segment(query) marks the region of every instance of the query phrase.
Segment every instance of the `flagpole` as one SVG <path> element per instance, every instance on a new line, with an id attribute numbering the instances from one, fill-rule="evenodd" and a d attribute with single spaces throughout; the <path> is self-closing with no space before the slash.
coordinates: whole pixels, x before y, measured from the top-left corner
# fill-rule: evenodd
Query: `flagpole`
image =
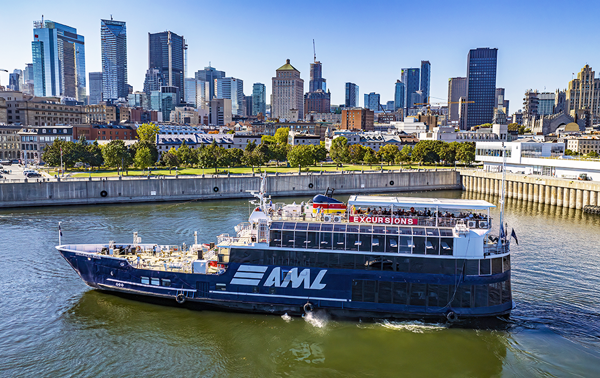
<path id="1" fill-rule="evenodd" d="M 499 226 L 500 224 L 499 239 L 499 246 L 502 247 L 503 245 L 502 236 L 502 232 L 504 216 L 505 191 L 506 167 L 506 147 L 503 141 L 502 143 L 502 152 L 503 156 L 502 165 L 502 182 L 500 202 L 500 219 Z"/>

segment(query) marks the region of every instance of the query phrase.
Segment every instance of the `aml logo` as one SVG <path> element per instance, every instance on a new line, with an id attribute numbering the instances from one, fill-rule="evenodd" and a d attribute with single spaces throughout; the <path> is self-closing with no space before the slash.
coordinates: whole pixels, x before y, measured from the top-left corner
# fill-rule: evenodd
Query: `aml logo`
<path id="1" fill-rule="evenodd" d="M 285 276 L 282 276 L 282 272 L 280 267 L 275 267 L 271 272 L 265 281 L 264 286 L 269 287 L 271 286 L 287 288 L 291 282 L 291 288 L 299 288 L 302 284 L 304 289 L 321 290 L 325 288 L 327 284 L 322 284 L 321 282 L 328 270 L 320 270 L 311 285 L 310 269 L 303 269 L 300 273 L 298 268 L 293 268 L 288 271 L 284 271 Z M 230 284 L 254 286 L 258 286 L 265 274 L 267 267 L 263 266 L 242 265 L 238 269 L 231 280 Z"/>
<path id="2" fill-rule="evenodd" d="M 233 279 L 231 280 L 230 284 L 246 285 L 255 286 L 259 285 L 268 267 L 264 266 L 241 265 L 236 272 Z"/>

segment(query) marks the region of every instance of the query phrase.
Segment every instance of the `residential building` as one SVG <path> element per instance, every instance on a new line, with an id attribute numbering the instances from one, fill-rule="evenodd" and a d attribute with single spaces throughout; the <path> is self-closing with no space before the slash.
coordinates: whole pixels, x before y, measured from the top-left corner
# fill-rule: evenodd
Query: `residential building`
<path id="1" fill-rule="evenodd" d="M 218 71 L 213 67 L 209 66 L 204 68 L 203 70 L 198 70 L 195 74 L 195 79 L 202 81 L 207 82 L 209 87 L 208 92 L 209 90 L 209 98 L 206 100 L 209 101 L 215 98 L 215 80 L 217 79 L 226 77 L 225 71 Z"/>
<path id="2" fill-rule="evenodd" d="M 84 136 L 88 142 L 92 142 L 96 140 L 100 141 L 123 140 L 133 140 L 137 139 L 137 132 L 135 126 L 125 125 L 95 124 L 88 125 L 73 125 L 73 140 L 76 141 L 82 136 Z"/>
<path id="3" fill-rule="evenodd" d="M 342 120 L 342 113 L 331 113 L 327 112 L 323 113 L 311 112 L 304 117 L 307 122 L 327 122 L 336 124 L 340 124 Z"/>
<path id="4" fill-rule="evenodd" d="M 394 99 L 394 111 L 400 109 L 404 110 L 405 102 L 405 93 L 406 91 L 405 84 L 399 80 L 397 80 L 395 84 Z"/>
<path id="5" fill-rule="evenodd" d="M 0 97 L 0 125 L 6 125 L 7 123 L 7 106 L 6 99 L 2 97 Z"/>
<path id="6" fill-rule="evenodd" d="M 421 65 L 420 74 L 421 75 L 420 82 L 420 90 L 422 93 L 422 103 L 430 103 L 430 85 L 431 69 L 431 65 L 429 61 L 421 61 Z"/>
<path id="7" fill-rule="evenodd" d="M 448 120 L 451 125 L 458 126 L 460 125 L 460 112 L 461 98 L 466 98 L 467 90 L 467 77 L 455 77 L 449 79 L 448 90 Z"/>
<path id="8" fill-rule="evenodd" d="M 113 100 L 121 98 L 126 98 L 129 93 L 127 82 L 127 46 L 126 23 L 121 21 L 116 21 L 111 18 L 110 20 L 101 20 L 101 44 L 102 66 L 102 101 Z"/>
<path id="9" fill-rule="evenodd" d="M 288 128 L 292 131 L 308 134 L 320 136 L 321 140 L 325 139 L 326 132 L 330 124 L 323 122 L 255 122 L 250 125 L 249 130 L 252 134 L 261 135 L 274 135 L 278 128 Z"/>
<path id="10" fill-rule="evenodd" d="M 363 108 L 354 108 L 350 109 L 342 109 L 342 116 L 341 125 L 340 129 L 345 130 L 355 130 L 372 131 L 374 127 L 374 111 L 369 109 Z"/>
<path id="11" fill-rule="evenodd" d="M 117 119 L 118 113 L 116 106 L 108 105 L 104 102 L 99 103 L 101 104 L 93 105 L 88 105 L 84 107 L 85 115 L 85 123 L 90 124 L 104 124 L 117 123 Z"/>
<path id="12" fill-rule="evenodd" d="M 469 50 L 467 61 L 467 97 L 469 102 L 466 106 L 466 119 L 465 126 L 467 130 L 474 126 L 492 122 L 494 113 L 495 92 L 496 86 L 497 56 L 498 49 L 482 48 Z"/>
<path id="13" fill-rule="evenodd" d="M 292 146 L 303 145 L 313 145 L 317 146 L 320 145 L 321 138 L 319 135 L 309 134 L 289 130 L 288 139 L 288 144 Z"/>
<path id="14" fill-rule="evenodd" d="M 518 125 L 522 125 L 523 123 L 523 112 L 520 110 L 512 114 L 512 122 L 510 123 L 517 123 Z"/>
<path id="15" fill-rule="evenodd" d="M 276 76 L 272 78 L 272 89 L 271 112 L 271 117 L 288 120 L 294 118 L 294 116 L 301 117 L 304 115 L 304 103 L 303 99 L 304 89 L 304 82 L 300 77 L 300 72 L 292 66 L 288 58 L 285 64 L 276 70 Z"/>
<path id="16" fill-rule="evenodd" d="M 103 76 L 102 72 L 89 72 L 89 94 L 87 104 L 90 105 L 94 105 L 98 104 L 103 101 L 102 89 L 103 87 Z"/>
<path id="17" fill-rule="evenodd" d="M 29 126 L 21 129 L 18 133 L 20 141 L 20 148 L 21 158 L 25 164 L 42 162 L 42 155 L 46 146 L 54 143 L 54 140 L 58 139 L 66 141 L 73 141 L 72 134 L 73 130 L 73 126 L 61 126 L 56 125 L 52 126 L 33 127 Z"/>
<path id="18" fill-rule="evenodd" d="M 364 107 L 373 111 L 380 111 L 380 94 L 374 93 L 376 92 L 372 92 L 364 95 Z"/>
<path id="19" fill-rule="evenodd" d="M 18 133 L 22 127 L 16 126 L 2 125 L 1 118 L 0 119 L 0 160 L 5 160 L 7 159 L 11 160 L 20 158 L 20 139 Z M 0 105 L 3 100 L 5 99 L 0 99 Z"/>
<path id="20" fill-rule="evenodd" d="M 334 132 L 332 137 L 325 140 L 325 146 L 328 151 L 331 147 L 332 141 L 337 138 L 342 137 L 346 138 L 348 146 L 355 145 L 357 144 L 366 147 L 370 148 L 376 152 L 380 150 L 380 148 L 388 144 L 395 145 L 400 149 L 405 145 L 414 145 L 419 141 L 415 138 L 410 136 L 400 134 L 396 132 L 381 132 L 377 131 L 365 132 L 348 131 L 344 130 L 339 130 Z"/>
<path id="21" fill-rule="evenodd" d="M 49 126 L 69 124 L 82 123 L 84 119 L 84 111 L 82 106 L 74 105 L 66 105 L 61 103 L 59 97 L 33 97 L 20 92 L 0 91 L 0 98 L 4 98 L 6 102 L 7 115 L 6 124 L 11 124 L 33 126 Z"/>
<path id="22" fill-rule="evenodd" d="M 404 96 L 405 100 L 404 108 L 406 109 L 413 108 L 415 103 L 416 98 L 412 95 L 420 90 L 420 68 L 405 68 L 401 70 L 401 82 L 404 83 L 405 88 L 405 92 Z"/>
<path id="23" fill-rule="evenodd" d="M 555 93 L 549 92 L 543 92 L 538 94 L 538 114 L 542 116 L 550 115 L 554 114 Z"/>
<path id="24" fill-rule="evenodd" d="M 245 97 L 243 91 L 243 80 L 231 77 L 225 77 L 221 78 L 215 79 L 215 98 L 224 99 L 231 99 L 231 110 L 233 116 L 244 116 L 244 101 Z"/>
<path id="25" fill-rule="evenodd" d="M 570 137 L 565 139 L 566 144 L 566 148 L 574 152 L 581 154 L 586 154 L 594 152 L 600 155 L 600 137 L 596 136 L 583 136 L 579 137 Z"/>
<path id="26" fill-rule="evenodd" d="M 305 116 L 312 112 L 320 113 L 324 113 L 330 111 L 330 92 L 325 92 L 321 89 L 318 90 L 306 93 L 304 96 L 304 104 Z"/>
<path id="27" fill-rule="evenodd" d="M 208 82 L 193 78 L 185 78 L 185 103 L 193 106 L 197 108 L 208 109 L 208 105 L 210 100 L 210 83 Z"/>
<path id="28" fill-rule="evenodd" d="M 187 46 L 184 37 L 170 31 L 161 32 L 159 33 L 148 33 L 149 41 L 149 69 L 158 69 L 165 82 L 164 86 L 174 87 L 178 88 L 177 94 L 178 96 L 177 103 L 183 102 L 185 98 L 184 94 L 185 62 L 185 53 Z"/>
<path id="29" fill-rule="evenodd" d="M 222 99 L 216 98 L 210 101 L 210 112 L 209 125 L 224 126 L 232 121 L 232 107 L 230 99 Z"/>
<path id="30" fill-rule="evenodd" d="M 398 109 L 397 111 L 393 112 L 389 112 L 383 113 L 385 112 L 377 113 L 375 115 L 375 120 L 377 123 L 386 124 L 390 124 L 391 122 L 402 121 L 404 117 L 403 116 L 403 109 Z"/>
<path id="31" fill-rule="evenodd" d="M 539 99 L 539 92 L 531 90 L 527 90 L 524 97 L 523 102 L 523 114 L 524 124 L 528 125 L 531 122 L 536 119 L 538 115 Z"/>
<path id="32" fill-rule="evenodd" d="M 252 115 L 255 116 L 260 115 L 258 114 L 266 115 L 266 86 L 261 83 L 253 83 L 252 102 Z"/>
<path id="33" fill-rule="evenodd" d="M 391 122 L 389 126 L 393 127 L 400 132 L 407 134 L 417 135 L 420 133 L 427 132 L 427 125 L 423 122 L 419 122 L 416 118 L 412 117 L 405 117 L 404 121 L 400 122 Z"/>
<path id="34" fill-rule="evenodd" d="M 164 77 L 160 70 L 155 68 L 151 68 L 146 71 L 144 83 L 143 91 L 146 95 L 146 98 L 149 99 L 151 98 L 151 91 L 159 91 L 162 86 L 167 85 Z M 151 105 L 149 101 L 146 107 L 150 108 Z"/>
<path id="35" fill-rule="evenodd" d="M 349 82 L 345 83 L 345 107 L 348 108 L 353 108 L 359 106 L 359 86 L 353 83 Z"/>
<path id="36" fill-rule="evenodd" d="M 34 40 L 32 44 L 32 51 L 34 78 L 34 94 L 38 97 L 52 96 L 73 98 L 83 103 L 86 98 L 85 48 L 84 37 L 77 34 L 77 29 L 48 20 L 34 21 Z"/>

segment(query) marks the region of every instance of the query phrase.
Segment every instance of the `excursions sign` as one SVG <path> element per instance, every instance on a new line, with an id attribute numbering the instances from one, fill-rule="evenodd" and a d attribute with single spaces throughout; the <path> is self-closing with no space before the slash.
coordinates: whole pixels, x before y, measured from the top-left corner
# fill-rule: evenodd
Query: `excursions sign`
<path id="1" fill-rule="evenodd" d="M 348 220 L 352 223 L 371 223 L 397 225 L 418 225 L 418 218 L 396 218 L 376 216 L 350 216 Z"/>

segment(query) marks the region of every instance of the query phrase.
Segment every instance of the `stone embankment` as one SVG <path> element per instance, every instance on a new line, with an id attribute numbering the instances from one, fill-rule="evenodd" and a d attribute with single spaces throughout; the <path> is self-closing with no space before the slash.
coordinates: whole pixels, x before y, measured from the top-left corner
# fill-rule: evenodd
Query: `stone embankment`
<path id="1" fill-rule="evenodd" d="M 25 182 L 0 184 L 0 207 L 14 207 L 124 203 L 137 202 L 182 201 L 211 199 L 244 198 L 251 197 L 247 190 L 259 190 L 261 178 L 257 175 L 206 175 L 190 177 L 186 176 L 170 177 L 159 176 L 128 178 L 89 178 L 40 180 Z M 451 189 L 461 189 L 460 173 L 450 170 L 433 170 L 417 171 L 408 171 L 304 173 L 300 174 L 268 174 L 266 186 L 268 194 L 275 196 L 311 196 L 318 193 L 324 193 L 327 188 L 335 188 L 336 193 L 352 194 Z"/>
<path id="2" fill-rule="evenodd" d="M 505 193 L 507 198 L 515 199 L 576 209 L 582 209 L 587 206 L 600 206 L 600 183 L 596 182 L 561 179 L 545 176 L 514 174 L 506 173 Z M 461 175 L 462 186 L 464 190 L 483 194 L 501 195 L 502 173 L 492 173 L 479 170 L 462 170 Z"/>

